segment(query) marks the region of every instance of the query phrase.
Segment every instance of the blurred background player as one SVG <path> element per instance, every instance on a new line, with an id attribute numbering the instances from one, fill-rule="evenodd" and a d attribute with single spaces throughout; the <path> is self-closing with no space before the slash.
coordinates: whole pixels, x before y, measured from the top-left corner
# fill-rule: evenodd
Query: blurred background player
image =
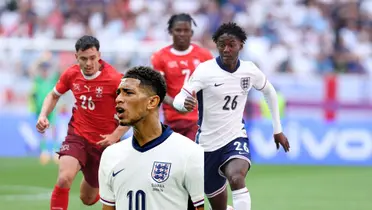
<path id="1" fill-rule="evenodd" d="M 166 94 L 166 82 L 159 72 L 155 71 L 151 67 L 138 66 L 130 69 L 125 75 L 117 91 L 116 108 L 120 121 L 120 125 L 133 127 L 134 133 L 130 138 L 107 148 L 102 155 L 99 172 L 100 193 L 103 210 L 127 209 L 180 210 L 186 210 L 189 194 L 193 202 L 194 209 L 204 210 L 204 190 L 203 186 L 204 174 L 204 162 L 203 149 L 186 137 L 172 131 L 170 127 L 161 123 L 159 116 L 159 108 Z"/>
<path id="2" fill-rule="evenodd" d="M 58 80 L 59 76 L 59 71 L 55 71 L 55 70 L 50 62 L 50 53 L 45 53 L 41 59 L 37 60 L 33 67 L 30 69 L 30 73 L 33 77 L 33 90 L 31 96 L 31 102 L 37 119 L 41 112 L 43 102 L 45 98 L 53 88 Z M 44 133 L 40 135 L 40 161 L 43 165 L 49 162 L 52 156 L 57 164 L 58 161 L 58 157 L 56 153 L 55 153 L 59 147 L 59 142 L 57 138 L 56 131 L 56 119 L 57 111 L 55 108 L 48 116 L 48 120 L 50 125 L 48 130 Z"/>
<path id="3" fill-rule="evenodd" d="M 153 54 L 151 60 L 154 69 L 160 71 L 167 83 L 167 94 L 164 100 L 163 108 L 164 114 L 164 123 L 169 126 L 175 131 L 195 141 L 195 136 L 198 129 L 197 121 L 198 117 L 196 108 L 192 113 L 181 113 L 173 108 L 173 101 L 175 96 L 181 89 L 183 85 L 189 78 L 195 70 L 196 66 L 205 61 L 213 58 L 212 54 L 206 49 L 190 42 L 193 35 L 192 25 L 196 26 L 194 19 L 189 14 L 181 13 L 179 14 L 172 15 L 168 21 L 168 32 L 172 37 L 172 44 L 161 49 Z M 189 201 L 189 210 L 195 209 L 190 199 Z"/>
<path id="4" fill-rule="evenodd" d="M 82 36 L 76 43 L 75 47 L 77 64 L 69 68 L 63 72 L 54 89 L 46 96 L 36 127 L 39 132 L 44 133 L 50 124 L 48 117 L 56 105 L 61 95 L 71 90 L 76 100 L 72 117 L 70 121 L 67 136 L 58 153 L 60 156 L 58 177 L 57 182 L 52 193 L 50 208 L 52 210 L 59 209 L 64 210 L 68 210 L 69 193 L 70 187 L 78 172 L 81 170 L 84 176 L 80 186 L 80 198 L 85 205 L 92 205 L 99 200 L 98 189 L 98 172 L 100 157 L 105 147 L 118 141 L 129 128 L 122 126 L 118 126 L 118 121 L 113 117 L 116 113 L 115 108 L 115 104 L 116 90 L 120 82 L 122 75 L 107 63 L 101 60 L 100 47 L 99 41 L 95 37 L 89 36 Z"/>
<path id="5" fill-rule="evenodd" d="M 190 42 L 193 35 L 192 25 L 196 26 L 194 19 L 188 14 L 182 13 L 173 15 L 168 21 L 168 32 L 172 37 L 173 43 L 170 45 L 163 48 L 152 55 L 151 60 L 154 69 L 160 71 L 167 83 L 167 94 L 164 100 L 163 108 L 164 112 L 165 124 L 169 125 L 173 130 L 193 140 L 194 140 L 198 129 L 197 122 L 198 118 L 197 109 L 190 113 L 179 113 L 173 106 L 173 101 L 175 96 L 181 89 L 183 85 L 189 78 L 195 70 L 196 66 L 205 61 L 213 58 L 212 54 L 206 49 Z"/>
<path id="6" fill-rule="evenodd" d="M 251 156 L 249 148 L 249 141 L 244 127 L 243 114 L 249 91 L 252 87 L 262 92 L 271 111 L 275 142 L 278 150 L 280 144 L 287 153 L 289 149 L 288 140 L 282 132 L 277 96 L 274 88 L 263 73 L 257 68 L 253 62 L 240 60 L 238 55 L 247 38 L 245 31 L 234 23 L 228 23 L 220 26 L 213 36 L 213 40 L 216 44 L 219 54 L 217 58 L 203 63 L 199 65 L 190 79 L 184 86 L 174 101 L 174 107 L 181 111 L 192 111 L 197 103 L 199 110 L 199 123 L 198 140 L 205 151 L 205 191 L 213 210 L 226 210 L 228 201 L 226 185 L 226 180 L 230 185 L 233 196 L 233 205 L 235 210 L 251 210 L 251 197 L 245 183 L 245 177 L 251 165 Z"/>

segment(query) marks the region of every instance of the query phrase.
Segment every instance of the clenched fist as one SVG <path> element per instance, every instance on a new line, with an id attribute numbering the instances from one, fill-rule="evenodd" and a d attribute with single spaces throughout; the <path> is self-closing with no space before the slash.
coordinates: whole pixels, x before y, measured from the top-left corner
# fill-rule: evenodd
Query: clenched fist
<path id="1" fill-rule="evenodd" d="M 50 125 L 48 118 L 47 120 L 47 117 L 41 116 L 39 116 L 36 126 L 38 132 L 43 133 L 44 133 L 47 128 L 49 128 L 49 124 Z"/>

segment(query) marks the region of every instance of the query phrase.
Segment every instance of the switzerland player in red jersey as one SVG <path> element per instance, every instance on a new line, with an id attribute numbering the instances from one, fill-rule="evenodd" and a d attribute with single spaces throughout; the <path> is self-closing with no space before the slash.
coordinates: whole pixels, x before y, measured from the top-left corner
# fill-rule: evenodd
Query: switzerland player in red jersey
<path id="1" fill-rule="evenodd" d="M 69 190 L 72 183 L 80 169 L 84 175 L 80 188 L 80 198 L 85 205 L 92 205 L 99 200 L 98 177 L 98 170 L 101 155 L 105 147 L 118 141 L 123 134 L 128 130 L 128 127 L 118 126 L 118 121 L 113 117 L 116 113 L 115 106 L 116 90 L 121 81 L 122 75 L 107 63 L 100 59 L 99 42 L 95 37 L 89 36 L 84 36 L 75 43 L 77 64 L 69 68 L 62 74 L 53 91 L 51 91 L 45 99 L 43 105 L 36 127 L 38 131 L 43 133 L 49 126 L 47 117 L 54 108 L 61 95 L 71 90 L 76 100 L 73 110 L 73 114 L 69 124 L 68 132 L 59 152 L 60 157 L 58 179 L 52 194 L 50 210 L 67 210 L 68 206 Z"/>
<path id="2" fill-rule="evenodd" d="M 193 140 L 194 140 L 198 129 L 197 120 L 198 122 L 198 116 L 197 109 L 189 113 L 180 113 L 173 108 L 173 99 L 183 87 L 184 82 L 186 82 L 194 71 L 197 65 L 200 63 L 213 58 L 212 54 L 206 49 L 190 42 L 193 34 L 192 24 L 196 25 L 195 22 L 189 14 L 182 13 L 171 16 L 168 22 L 168 31 L 173 39 L 173 44 L 165 47 L 154 53 L 151 59 L 153 68 L 161 72 L 165 79 L 167 84 L 167 94 L 164 100 L 163 109 L 164 111 L 165 123 L 175 131 Z M 190 198 L 189 197 L 188 210 L 193 210 L 195 208 Z"/>
<path id="3" fill-rule="evenodd" d="M 198 118 L 197 109 L 187 114 L 180 113 L 173 108 L 173 99 L 181 89 L 185 81 L 187 81 L 199 63 L 209 60 L 213 58 L 212 54 L 207 50 L 195 44 L 191 44 L 191 38 L 193 34 L 192 24 L 197 25 L 189 14 L 181 13 L 183 14 L 172 15 L 168 22 L 168 32 L 173 36 L 173 44 L 165 47 L 154 53 L 151 59 L 154 68 L 162 73 L 165 78 L 167 85 L 167 95 L 165 98 L 163 108 L 164 110 L 165 124 L 169 125 L 173 130 L 193 140 L 194 140 L 198 129 L 197 122 Z"/>

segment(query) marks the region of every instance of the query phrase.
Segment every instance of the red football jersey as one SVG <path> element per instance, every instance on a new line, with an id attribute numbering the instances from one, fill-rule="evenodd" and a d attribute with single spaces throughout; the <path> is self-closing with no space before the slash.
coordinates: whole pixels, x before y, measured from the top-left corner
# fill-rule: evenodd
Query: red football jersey
<path id="1" fill-rule="evenodd" d="M 101 60 L 102 69 L 92 76 L 85 76 L 80 69 L 79 65 L 75 65 L 67 69 L 61 76 L 54 89 L 54 93 L 61 95 L 71 89 L 76 101 L 72 113 L 72 117 L 69 124 L 74 128 L 76 133 L 80 135 L 92 143 L 95 143 L 101 140 L 100 134 L 110 134 L 118 127 L 118 121 L 113 117 L 116 113 L 115 107 L 116 91 L 121 81 L 123 75 L 117 71 L 111 66 L 111 65 Z"/>
<path id="2" fill-rule="evenodd" d="M 195 44 L 191 44 L 189 48 L 185 51 L 178 51 L 174 49 L 171 45 L 161 49 L 153 54 L 151 58 L 151 61 L 154 68 L 162 73 L 165 78 L 167 85 L 167 94 L 174 98 L 180 91 L 184 84 L 189 78 L 195 69 L 198 64 L 213 58 L 212 54 L 208 50 L 201 47 Z M 164 112 L 164 116 L 167 121 L 182 120 L 182 119 L 196 121 L 198 120 L 198 116 L 197 109 L 187 114 L 181 114 L 179 113 L 169 105 L 165 104 L 163 106 Z"/>

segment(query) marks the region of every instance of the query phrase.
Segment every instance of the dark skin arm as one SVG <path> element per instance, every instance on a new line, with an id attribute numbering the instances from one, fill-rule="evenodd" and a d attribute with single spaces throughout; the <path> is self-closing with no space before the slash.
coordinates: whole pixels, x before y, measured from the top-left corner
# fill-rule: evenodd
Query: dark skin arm
<path id="1" fill-rule="evenodd" d="M 108 206 L 104 204 L 103 203 L 102 210 L 116 210 L 116 207 L 114 206 Z"/>

